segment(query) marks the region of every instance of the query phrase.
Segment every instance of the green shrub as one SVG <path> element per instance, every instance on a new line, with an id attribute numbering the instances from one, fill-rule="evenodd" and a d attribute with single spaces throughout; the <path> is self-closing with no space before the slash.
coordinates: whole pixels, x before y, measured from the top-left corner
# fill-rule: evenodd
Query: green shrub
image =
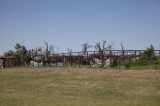
<path id="1" fill-rule="evenodd" d="M 114 58 L 110 65 L 110 67 L 117 67 L 118 66 L 118 62 L 117 58 Z"/>
<path id="2" fill-rule="evenodd" d="M 128 61 L 124 63 L 124 67 L 127 69 L 131 68 L 130 67 L 130 62 Z"/>
<path id="3" fill-rule="evenodd" d="M 133 62 L 132 61 L 132 65 L 136 65 L 143 66 L 150 65 L 155 63 L 156 60 L 157 62 L 157 57 L 156 57 L 154 52 L 154 48 L 151 44 L 150 48 L 147 48 L 145 52 L 144 50 L 144 53 L 142 53 L 138 60 L 137 60 Z"/>

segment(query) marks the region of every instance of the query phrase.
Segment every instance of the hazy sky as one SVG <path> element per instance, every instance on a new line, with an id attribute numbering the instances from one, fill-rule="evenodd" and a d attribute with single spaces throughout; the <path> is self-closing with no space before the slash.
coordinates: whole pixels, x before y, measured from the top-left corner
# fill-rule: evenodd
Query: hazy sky
<path id="1" fill-rule="evenodd" d="M 0 0 L 0 54 L 10 49 L 13 49 L 13 45 L 16 43 L 20 43 L 25 45 L 29 49 L 44 45 L 43 40 L 47 41 L 50 45 L 54 45 L 59 47 L 59 52 L 66 52 L 68 47 L 74 51 L 81 51 L 81 44 L 87 42 L 93 45 L 98 42 L 105 40 L 109 43 L 114 43 L 114 49 L 120 49 L 120 43 L 123 42 L 126 49 L 144 49 L 152 43 L 155 49 L 160 49 L 160 0 Z"/>

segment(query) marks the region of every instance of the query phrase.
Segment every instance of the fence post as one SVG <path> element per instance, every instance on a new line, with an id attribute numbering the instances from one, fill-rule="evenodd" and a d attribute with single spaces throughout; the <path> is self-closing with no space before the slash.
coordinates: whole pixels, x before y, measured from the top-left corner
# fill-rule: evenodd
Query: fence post
<path id="1" fill-rule="evenodd" d="M 110 55 L 109 56 L 110 60 L 110 64 L 111 64 L 111 60 L 112 54 L 112 50 L 110 50 Z"/>
<path id="2" fill-rule="evenodd" d="M 94 52 L 94 67 L 95 65 L 95 50 Z"/>
<path id="3" fill-rule="evenodd" d="M 104 66 L 104 51 L 102 49 L 101 53 L 101 57 L 102 61 L 101 59 L 102 63 L 101 62 L 102 66 L 103 68 Z"/>
<path id="4" fill-rule="evenodd" d="M 78 53 L 78 64 L 80 68 L 80 62 L 79 51 Z"/>
<path id="5" fill-rule="evenodd" d="M 70 64 L 72 67 L 72 55 L 70 51 Z"/>
<path id="6" fill-rule="evenodd" d="M 87 65 L 88 63 L 88 50 L 87 52 Z"/>
<path id="7" fill-rule="evenodd" d="M 7 67 L 6 66 L 6 59 L 3 59 L 3 68 Z"/>
<path id="8" fill-rule="evenodd" d="M 122 50 L 122 57 L 124 57 L 124 52 L 126 51 Z"/>
<path id="9" fill-rule="evenodd" d="M 56 60 L 56 66 L 58 66 L 57 61 L 57 55 L 55 56 Z"/>
<path id="10" fill-rule="evenodd" d="M 63 59 L 62 61 L 63 63 L 63 68 L 64 66 L 64 54 L 62 54 L 63 56 L 62 60 Z"/>

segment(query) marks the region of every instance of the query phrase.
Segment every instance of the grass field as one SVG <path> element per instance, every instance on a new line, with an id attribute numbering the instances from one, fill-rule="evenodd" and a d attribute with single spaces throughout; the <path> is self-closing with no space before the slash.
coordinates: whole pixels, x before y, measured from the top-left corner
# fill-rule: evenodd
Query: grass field
<path id="1" fill-rule="evenodd" d="M 0 106 L 160 106 L 160 70 L 119 70 L 103 69 L 95 68 L 97 69 L 87 68 L 9 68 L 7 69 L 0 70 Z"/>

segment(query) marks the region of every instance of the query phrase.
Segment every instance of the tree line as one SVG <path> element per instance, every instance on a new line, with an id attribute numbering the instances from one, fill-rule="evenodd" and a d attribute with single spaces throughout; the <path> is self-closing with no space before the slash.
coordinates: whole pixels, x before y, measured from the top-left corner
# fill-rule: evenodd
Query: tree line
<path id="1" fill-rule="evenodd" d="M 110 65 L 111 67 L 124 66 L 127 68 L 129 68 L 131 66 L 139 66 L 156 65 L 160 65 L 160 60 L 159 56 L 156 56 L 155 54 L 153 45 L 149 46 L 151 47 L 146 48 L 146 50 L 142 53 L 140 55 L 137 59 L 132 60 L 128 59 L 126 59 L 122 62 L 118 61 L 118 59 L 114 58 L 112 60 Z M 10 50 L 4 53 L 4 56 L 13 56 L 17 58 L 20 58 L 24 60 L 27 60 L 27 58 L 41 54 L 46 56 L 50 56 L 50 55 L 55 53 L 55 46 L 51 45 L 49 45 L 49 43 L 45 41 L 43 41 L 44 45 L 43 47 L 41 46 L 38 47 L 34 49 L 28 50 L 27 50 L 26 46 L 19 43 L 16 43 L 14 46 L 14 50 Z M 101 55 L 102 56 L 101 61 L 102 59 L 102 65 L 103 67 L 103 55 L 104 51 L 111 50 L 115 49 L 113 47 L 114 44 L 113 43 L 107 44 L 106 40 L 101 42 L 95 43 L 95 45 L 91 45 L 87 43 L 83 43 L 81 46 L 81 52 L 84 54 L 86 54 L 89 48 L 95 48 L 96 51 L 99 51 L 99 55 Z M 124 46 L 122 42 L 120 45 L 122 51 L 124 50 Z M 67 48 L 67 52 L 70 53 L 72 53 L 72 49 Z"/>
<path id="2" fill-rule="evenodd" d="M 22 44 L 18 43 L 17 42 L 14 46 L 14 50 L 9 50 L 4 53 L 5 56 L 10 55 L 17 57 L 25 57 L 27 55 L 35 55 L 40 54 L 49 55 L 55 53 L 56 50 L 54 50 L 59 48 L 52 45 L 48 45 L 50 44 L 46 41 L 42 41 L 44 42 L 44 46 L 43 47 L 41 46 L 34 48 L 36 49 L 27 50 L 26 46 Z M 99 42 L 94 45 L 91 45 L 87 43 L 83 43 L 81 46 L 81 51 L 79 52 L 83 52 L 81 53 L 86 54 L 89 48 L 95 48 L 95 50 L 100 52 L 101 51 L 109 50 L 113 49 L 113 43 L 107 45 L 106 42 L 107 41 L 101 41 L 103 42 Z M 68 53 L 72 52 L 72 49 L 68 48 L 67 47 L 67 51 Z M 58 53 L 58 50 L 57 51 Z"/>

